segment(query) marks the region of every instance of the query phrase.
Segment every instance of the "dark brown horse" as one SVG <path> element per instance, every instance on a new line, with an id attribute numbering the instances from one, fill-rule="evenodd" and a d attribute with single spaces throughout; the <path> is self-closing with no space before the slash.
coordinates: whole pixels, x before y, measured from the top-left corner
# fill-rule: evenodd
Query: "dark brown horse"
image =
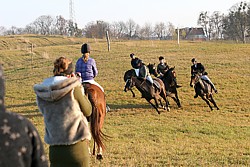
<path id="1" fill-rule="evenodd" d="M 179 108 L 181 107 L 181 104 L 178 95 L 177 88 L 182 87 L 178 85 L 177 86 L 176 80 L 176 76 L 175 67 L 173 67 L 168 70 L 167 71 L 163 76 L 159 77 L 163 82 L 165 86 L 165 90 L 169 92 L 166 92 L 167 96 L 171 97 L 176 103 Z M 150 62 L 147 66 L 149 70 L 150 71 L 148 72 L 156 77 L 158 76 L 157 70 L 155 66 L 155 64 L 150 64 Z"/>
<path id="2" fill-rule="evenodd" d="M 124 90 L 126 93 L 129 89 L 133 93 L 133 97 L 135 97 L 135 95 L 132 89 L 135 86 L 141 93 L 143 98 L 144 98 L 155 108 L 159 115 L 160 113 L 159 109 L 158 111 L 159 106 L 158 102 L 160 102 L 161 106 L 165 109 L 170 110 L 168 106 L 168 102 L 166 97 L 166 93 L 164 84 L 160 79 L 156 78 L 153 79 L 155 84 L 159 85 L 159 89 L 153 88 L 149 82 L 147 80 L 141 79 L 136 76 L 135 77 L 134 69 L 132 69 L 124 73 L 124 81 L 126 82 Z M 166 105 L 164 106 L 162 103 L 162 99 L 164 100 Z M 152 91 L 151 89 L 156 89 Z M 154 100 L 154 103 L 151 101 Z M 153 95 L 152 93 L 153 91 Z"/>
<path id="3" fill-rule="evenodd" d="M 104 92 L 97 86 L 93 84 L 85 83 L 83 83 L 83 86 L 85 90 L 85 93 L 92 105 L 92 113 L 90 117 L 90 128 L 92 136 L 94 140 L 93 155 L 95 155 L 95 144 L 97 144 L 97 154 L 96 158 L 98 159 L 102 159 L 102 150 L 105 150 L 105 146 L 103 142 L 103 140 L 106 140 L 108 136 L 103 133 L 101 129 L 102 129 L 104 123 L 104 119 L 106 114 L 106 101 Z"/>
<path id="4" fill-rule="evenodd" d="M 218 111 L 219 109 L 213 97 L 212 88 L 210 84 L 203 80 L 201 78 L 202 75 L 200 73 L 196 73 L 198 74 L 191 76 L 190 86 L 193 87 L 194 87 L 195 93 L 203 99 L 207 104 L 210 108 L 212 110 L 213 110 L 212 105 L 211 107 L 210 102 L 214 105 L 214 108 L 215 106 Z"/>

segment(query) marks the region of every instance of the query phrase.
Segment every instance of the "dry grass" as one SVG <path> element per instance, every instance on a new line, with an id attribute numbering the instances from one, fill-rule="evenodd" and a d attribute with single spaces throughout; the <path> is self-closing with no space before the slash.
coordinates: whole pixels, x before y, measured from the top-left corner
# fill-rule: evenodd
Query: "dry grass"
<path id="1" fill-rule="evenodd" d="M 44 133 L 44 126 L 42 117 L 37 108 L 35 101 L 35 95 L 32 88 L 34 84 L 40 82 L 45 78 L 51 76 L 52 66 L 54 59 L 63 55 L 69 57 L 75 62 L 81 56 L 80 51 L 81 43 L 89 42 L 93 49 L 91 54 L 96 60 L 99 71 L 99 75 L 96 79 L 105 89 L 107 101 L 112 110 L 107 115 L 103 131 L 114 138 L 106 142 L 107 149 L 101 162 L 96 161 L 94 157 L 91 158 L 91 166 L 212 166 L 248 166 L 250 162 L 250 113 L 249 96 L 250 90 L 249 86 L 250 78 L 250 48 L 249 44 L 230 44 L 215 42 L 181 42 L 180 47 L 173 41 L 119 41 L 111 42 L 111 52 L 107 51 L 106 42 L 89 39 L 27 36 L 1 39 L 8 41 L 10 46 L 0 45 L 0 57 L 5 69 L 7 91 L 6 96 L 6 102 L 8 109 L 26 116 L 35 124 L 43 139 Z M 124 83 L 123 78 L 124 72 L 131 68 L 129 55 L 132 51 L 146 63 L 158 63 L 158 57 L 163 55 L 171 66 L 175 66 L 177 74 L 178 83 L 183 86 L 178 91 L 183 108 L 179 110 L 171 98 L 171 112 L 163 112 L 159 115 L 145 100 L 140 98 L 140 94 L 136 90 L 136 97 L 132 99 L 132 94 L 123 92 Z M 194 92 L 193 88 L 189 87 L 191 58 L 195 57 L 204 64 L 211 79 L 215 84 L 220 94 L 215 94 L 215 99 L 220 109 L 211 112 L 208 106 L 200 98 L 193 99 Z M 37 45 L 32 55 L 28 50 L 16 47 L 18 38 L 23 42 L 31 42 Z M 47 154 L 49 146 L 45 144 Z"/>

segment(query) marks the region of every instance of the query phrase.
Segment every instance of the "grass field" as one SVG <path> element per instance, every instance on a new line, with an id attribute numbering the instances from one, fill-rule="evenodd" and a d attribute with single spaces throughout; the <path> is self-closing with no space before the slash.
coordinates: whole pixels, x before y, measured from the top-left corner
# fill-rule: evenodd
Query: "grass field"
<path id="1" fill-rule="evenodd" d="M 175 41 L 111 41 L 111 52 L 107 52 L 107 46 L 104 40 L 58 37 L 32 36 L 13 36 L 11 37 L 0 37 L 0 62 L 4 64 L 6 80 L 6 104 L 9 110 L 19 113 L 30 119 L 36 126 L 42 138 L 44 137 L 44 128 L 43 119 L 36 105 L 33 85 L 52 75 L 53 61 L 60 56 L 70 57 L 74 63 L 81 56 L 80 49 L 82 43 L 89 42 L 92 48 L 91 55 L 96 61 L 99 73 L 96 79 L 105 89 L 106 97 L 112 112 L 107 113 L 103 131 L 113 138 L 105 142 L 107 149 L 104 153 L 104 159 L 100 162 L 91 157 L 91 166 L 146 166 L 150 167 L 161 166 L 250 166 L 250 106 L 249 101 L 250 87 L 250 44 L 237 44 L 217 42 L 205 42 L 181 41 L 179 47 Z M 158 63 L 158 56 L 164 56 L 170 66 L 175 66 L 178 84 L 183 85 L 178 91 L 182 106 L 180 110 L 171 98 L 170 100 L 170 112 L 164 111 L 159 115 L 141 96 L 139 92 L 135 91 L 136 97 L 132 99 L 132 94 L 123 92 L 124 85 L 123 76 L 126 70 L 131 69 L 129 55 L 132 51 L 146 63 Z M 201 98 L 194 99 L 194 90 L 189 85 L 191 60 L 194 56 L 204 64 L 211 79 L 217 87 L 219 94 L 213 95 L 220 109 L 212 111 Z M 34 46 L 32 54 L 30 47 L 31 42 Z M 48 153 L 48 145 L 45 143 L 46 153 Z"/>

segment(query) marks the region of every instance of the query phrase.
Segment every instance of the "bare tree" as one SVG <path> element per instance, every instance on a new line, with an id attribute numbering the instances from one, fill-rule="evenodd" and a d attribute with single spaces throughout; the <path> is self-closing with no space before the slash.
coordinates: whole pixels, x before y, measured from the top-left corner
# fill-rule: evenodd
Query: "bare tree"
<path id="1" fill-rule="evenodd" d="M 107 29 L 108 31 L 109 29 L 109 24 L 107 22 L 101 21 L 96 21 L 96 23 L 92 22 L 88 23 L 85 27 L 84 29 L 84 33 L 87 38 L 99 38 L 101 39 L 105 37 Z"/>
<path id="2" fill-rule="evenodd" d="M 0 35 L 6 35 L 7 29 L 5 27 L 1 26 L 0 27 Z"/>
<path id="3" fill-rule="evenodd" d="M 128 35 L 129 38 L 131 38 L 135 35 L 136 31 L 137 24 L 135 23 L 136 22 L 131 19 L 129 19 L 126 24 Z"/>
<path id="4" fill-rule="evenodd" d="M 222 13 L 221 15 L 219 11 L 215 11 L 212 15 L 211 18 L 211 22 L 213 23 L 215 31 L 215 38 L 218 39 L 222 39 L 223 37 L 223 19 L 224 15 Z"/>
<path id="5" fill-rule="evenodd" d="M 240 2 L 232 7 L 229 14 L 224 20 L 224 31 L 227 36 L 232 39 L 237 40 L 239 40 L 238 39 L 244 43 L 246 43 L 246 36 L 249 30 L 249 22 L 248 22 L 250 15 L 249 17 L 249 12 L 250 8 L 249 4 L 248 4 L 244 2 Z"/>
<path id="6" fill-rule="evenodd" d="M 173 37 L 175 33 L 175 26 L 170 22 L 168 22 L 166 29 L 166 36 L 170 36 L 168 37 L 172 36 Z"/>
<path id="7" fill-rule="evenodd" d="M 142 29 L 141 27 L 140 32 L 141 38 L 146 39 L 150 39 L 152 37 L 153 33 L 153 29 L 150 23 L 145 23 L 143 27 L 142 25 Z"/>
<path id="8" fill-rule="evenodd" d="M 60 15 L 56 17 L 56 25 L 55 26 L 58 31 L 59 31 L 59 35 L 66 35 L 67 33 L 67 21 L 68 20 L 64 19 L 64 17 Z"/>
<path id="9" fill-rule="evenodd" d="M 154 32 L 160 40 L 161 39 L 163 38 L 164 32 L 166 30 L 166 26 L 163 22 L 159 22 L 161 23 L 156 24 L 154 28 Z"/>
<path id="10" fill-rule="evenodd" d="M 210 26 L 211 28 L 210 19 L 210 18 L 207 11 L 205 12 L 201 12 L 199 16 L 197 24 L 202 26 L 206 35 L 210 41 L 211 38 L 210 33 L 211 33 Z"/>
<path id="11" fill-rule="evenodd" d="M 51 16 L 47 15 L 43 15 L 39 17 L 34 21 L 34 23 L 37 27 L 39 29 L 39 33 L 43 35 L 49 35 L 50 33 L 51 27 L 54 20 Z"/>

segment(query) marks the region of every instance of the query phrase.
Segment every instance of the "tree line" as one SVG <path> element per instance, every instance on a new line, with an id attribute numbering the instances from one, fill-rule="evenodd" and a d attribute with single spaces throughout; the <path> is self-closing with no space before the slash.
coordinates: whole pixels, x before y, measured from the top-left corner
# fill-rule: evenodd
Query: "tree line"
<path id="1" fill-rule="evenodd" d="M 0 25 L 0 35 L 8 35 L 29 34 L 52 35 L 59 35 L 80 37 L 95 38 L 105 38 L 106 33 L 108 30 L 110 38 L 115 39 L 173 39 L 177 38 L 176 28 L 173 24 L 169 22 L 167 23 L 161 22 L 154 25 L 147 23 L 141 26 L 131 19 L 125 22 L 121 21 L 110 23 L 101 20 L 87 23 L 84 28 L 79 28 L 77 23 L 75 23 L 71 20 L 66 20 L 63 16 L 59 16 L 53 17 L 49 15 L 42 15 L 33 22 L 29 24 L 24 28 L 20 28 L 13 26 L 9 29 L 7 29 Z M 218 11 L 213 12 L 210 16 L 208 11 L 200 12 L 198 17 L 197 24 L 202 27 L 206 36 L 208 40 L 220 39 L 221 40 L 231 40 L 240 41 L 246 44 L 246 39 L 250 34 L 250 4 L 246 2 L 240 2 L 231 7 L 228 14 L 223 14 Z"/>

